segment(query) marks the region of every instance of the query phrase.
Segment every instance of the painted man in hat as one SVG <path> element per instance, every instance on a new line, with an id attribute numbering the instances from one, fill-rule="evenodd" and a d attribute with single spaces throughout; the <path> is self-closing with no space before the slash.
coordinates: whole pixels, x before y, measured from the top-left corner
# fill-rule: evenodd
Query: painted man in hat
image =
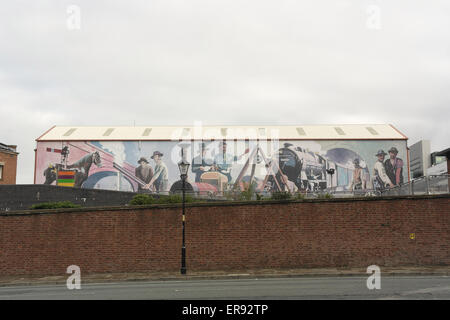
<path id="1" fill-rule="evenodd" d="M 226 141 L 221 141 L 219 145 L 219 153 L 215 155 L 213 168 L 227 177 L 228 181 L 228 183 L 230 183 L 232 179 L 231 175 L 231 171 L 233 163 L 239 160 L 243 157 L 244 154 L 248 152 L 248 150 L 245 151 L 243 155 L 237 156 L 233 156 L 232 154 L 228 153 L 227 152 L 227 145 Z"/>
<path id="2" fill-rule="evenodd" d="M 393 183 L 391 181 L 386 173 L 385 167 L 383 162 L 386 155 L 387 155 L 383 150 L 379 150 L 376 155 L 378 159 L 374 165 L 374 188 L 378 190 L 381 190 L 386 188 L 387 187 L 394 187 Z"/>
<path id="3" fill-rule="evenodd" d="M 353 162 L 354 166 L 353 178 L 350 187 L 351 190 L 361 190 L 363 187 L 363 181 L 364 179 L 363 170 L 360 165 L 360 160 L 357 158 L 355 158 Z"/>
<path id="4" fill-rule="evenodd" d="M 207 147 L 205 143 L 201 143 L 199 146 L 200 148 L 199 152 L 200 154 L 192 159 L 192 165 L 191 169 L 194 174 L 195 172 L 195 182 L 200 182 L 200 178 L 203 173 L 209 171 L 211 166 L 212 166 L 212 160 L 206 158 Z"/>
<path id="5" fill-rule="evenodd" d="M 159 151 L 155 151 L 151 157 L 155 162 L 155 165 L 154 174 L 152 178 L 149 183 L 146 186 L 147 189 L 151 188 L 154 184 L 154 186 L 157 192 L 164 192 L 168 191 L 168 171 L 167 167 L 163 161 L 162 162 L 162 158 L 163 154 Z"/>
<path id="6" fill-rule="evenodd" d="M 388 150 L 388 151 L 390 158 L 386 160 L 384 164 L 385 166 L 386 172 L 388 176 L 393 183 L 393 184 L 397 186 L 403 183 L 403 160 L 397 157 L 398 152 L 397 148 L 393 147 Z"/>
<path id="7" fill-rule="evenodd" d="M 145 157 L 141 157 L 138 161 L 139 166 L 135 169 L 135 176 L 147 184 L 150 182 L 153 176 L 153 170 L 148 161 Z M 139 184 L 138 189 L 138 191 L 144 190 L 144 187 Z"/>

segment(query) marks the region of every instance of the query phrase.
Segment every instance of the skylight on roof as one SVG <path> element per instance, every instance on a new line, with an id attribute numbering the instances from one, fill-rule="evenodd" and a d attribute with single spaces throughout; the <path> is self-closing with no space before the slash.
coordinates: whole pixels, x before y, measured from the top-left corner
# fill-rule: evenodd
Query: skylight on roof
<path id="1" fill-rule="evenodd" d="M 76 128 L 72 128 L 70 129 L 66 132 L 62 135 L 64 136 L 69 136 L 78 129 Z"/>
<path id="2" fill-rule="evenodd" d="M 114 128 L 109 128 L 104 132 L 103 136 L 109 136 L 114 130 Z"/>
<path id="3" fill-rule="evenodd" d="M 306 134 L 305 130 L 301 127 L 298 127 L 296 128 L 298 135 L 302 136 L 306 136 Z"/>
<path id="4" fill-rule="evenodd" d="M 373 135 L 379 135 L 379 133 L 372 127 L 366 127 L 367 130 Z"/>
<path id="5" fill-rule="evenodd" d="M 340 135 L 346 135 L 346 134 L 343 130 L 342 128 L 338 127 L 334 127 L 335 131 Z"/>
<path id="6" fill-rule="evenodd" d="M 152 128 L 146 128 L 142 134 L 142 136 L 149 136 L 152 130 Z"/>

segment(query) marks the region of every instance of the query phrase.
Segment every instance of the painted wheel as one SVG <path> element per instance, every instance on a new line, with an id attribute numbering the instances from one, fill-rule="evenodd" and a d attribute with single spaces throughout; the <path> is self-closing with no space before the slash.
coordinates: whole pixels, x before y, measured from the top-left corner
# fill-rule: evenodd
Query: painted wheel
<path id="1" fill-rule="evenodd" d="M 121 175 L 119 182 L 118 179 L 118 173 L 111 171 L 101 171 L 103 172 L 98 172 L 89 176 L 87 180 L 82 184 L 82 188 L 93 189 L 98 189 L 120 191 L 126 191 L 133 192 L 135 191 L 132 184 L 128 179 Z"/>

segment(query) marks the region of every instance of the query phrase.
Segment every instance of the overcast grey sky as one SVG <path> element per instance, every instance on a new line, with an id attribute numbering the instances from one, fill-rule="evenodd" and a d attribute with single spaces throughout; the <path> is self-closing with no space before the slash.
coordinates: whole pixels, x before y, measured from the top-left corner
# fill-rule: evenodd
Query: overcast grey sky
<path id="1" fill-rule="evenodd" d="M 33 183 L 35 139 L 54 125 L 193 125 L 196 120 L 208 124 L 280 124 L 391 123 L 409 137 L 409 145 L 421 139 L 431 139 L 432 152 L 449 147 L 450 91 L 450 0 L 319 0 L 315 1 L 285 0 L 132 0 L 128 1 L 56 0 L 17 0 L 0 2 L 0 142 L 19 145 L 18 183 Z"/>

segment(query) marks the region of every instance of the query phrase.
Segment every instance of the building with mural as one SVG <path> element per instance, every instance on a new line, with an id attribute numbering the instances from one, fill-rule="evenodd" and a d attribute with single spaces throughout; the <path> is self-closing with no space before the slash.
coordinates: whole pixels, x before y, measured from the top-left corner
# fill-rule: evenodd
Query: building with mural
<path id="1" fill-rule="evenodd" d="M 37 139 L 34 183 L 71 187 L 159 193 L 174 191 L 180 183 L 178 164 L 183 157 L 191 164 L 188 177 L 190 190 L 210 193 L 221 192 L 237 188 L 243 190 L 251 183 L 255 185 L 257 191 L 288 191 L 292 192 L 365 190 L 389 188 L 409 180 L 409 166 L 407 137 L 391 125 L 383 124 L 368 125 L 321 125 L 299 126 L 202 126 L 180 127 L 157 126 L 151 127 L 72 127 L 54 126 Z"/>

